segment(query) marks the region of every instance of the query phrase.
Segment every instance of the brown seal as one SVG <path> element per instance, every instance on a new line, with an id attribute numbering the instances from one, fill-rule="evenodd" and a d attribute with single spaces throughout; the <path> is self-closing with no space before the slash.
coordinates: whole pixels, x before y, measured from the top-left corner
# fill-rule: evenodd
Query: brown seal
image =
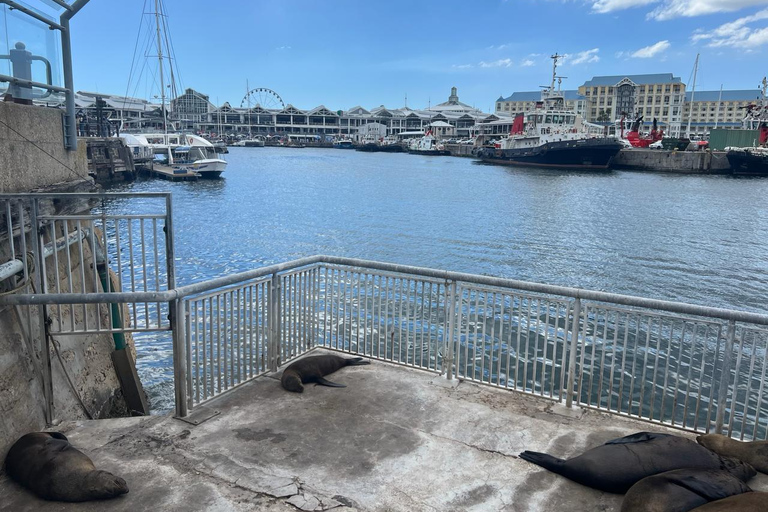
<path id="1" fill-rule="evenodd" d="M 78 502 L 113 498 L 128 492 L 127 484 L 123 479 L 105 471 L 96 470 L 90 458 L 72 446 L 63 434 L 55 432 L 35 432 L 24 435 L 12 446 L 5 459 L 6 472 L 11 478 L 43 499 L 70 502 Z"/>
<path id="2" fill-rule="evenodd" d="M 768 493 L 764 492 L 749 492 L 709 503 L 691 510 L 690 512 L 768 512 Z"/>
<path id="3" fill-rule="evenodd" d="M 745 465 L 735 474 L 722 470 L 681 469 L 664 472 L 644 478 L 632 486 L 624 497 L 620 512 L 687 512 L 702 505 L 731 496 L 751 492 L 750 488 L 742 481 L 751 477 Z"/>
<path id="4" fill-rule="evenodd" d="M 757 470 L 768 475 L 768 441 L 762 441 L 742 442 L 720 434 L 705 434 L 697 437 L 697 442 L 703 446 L 720 455 L 736 458 L 750 464 Z"/>
<path id="5" fill-rule="evenodd" d="M 614 493 L 625 493 L 633 485 L 645 477 L 672 470 L 685 468 L 704 469 L 725 469 L 735 472 L 745 471 L 754 475 L 754 469 L 739 460 L 722 457 L 686 438 L 665 434 L 646 432 L 638 433 L 610 441 L 569 460 L 560 459 L 547 454 L 528 451 L 519 454 L 521 458 L 579 483 L 602 491 Z"/>
<path id="6" fill-rule="evenodd" d="M 281 383 L 285 390 L 302 393 L 304 388 L 301 384 L 312 383 L 333 387 L 346 387 L 345 385 L 337 384 L 324 379 L 324 376 L 332 373 L 345 366 L 362 365 L 370 364 L 370 361 L 364 361 L 361 357 L 353 358 L 345 358 L 334 355 L 321 355 L 315 356 L 305 357 L 289 365 L 284 371 L 281 378 Z"/>

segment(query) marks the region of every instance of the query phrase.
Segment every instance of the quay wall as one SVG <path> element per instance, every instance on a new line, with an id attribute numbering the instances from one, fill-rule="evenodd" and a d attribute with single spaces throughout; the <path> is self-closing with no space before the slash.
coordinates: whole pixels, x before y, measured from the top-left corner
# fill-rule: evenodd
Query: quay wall
<path id="1" fill-rule="evenodd" d="M 76 152 L 68 151 L 63 146 L 61 114 L 58 110 L 0 102 L 0 192 L 9 193 L 42 190 L 46 192 L 95 192 L 93 181 L 88 177 L 84 143 Z M 37 306 L 0 306 L 0 461 L 4 460 L 7 450 L 22 434 L 46 428 L 42 354 L 45 345 Z M 54 335 L 49 337 L 54 409 L 53 422 L 129 415 L 112 359 L 115 343 L 110 334 L 86 335 Z M 69 248 L 69 263 L 65 248 L 58 253 L 58 273 L 52 256 L 45 261 L 48 290 L 71 290 L 66 276 L 84 276 L 84 280 L 72 278 L 72 291 L 101 289 L 91 267 L 94 262 L 89 244 L 82 245 L 86 272 L 80 273 L 80 249 L 77 244 Z M 12 259 L 10 238 L 13 237 L 16 258 L 21 259 L 22 236 L 31 251 L 33 233 L 29 224 L 29 209 L 25 206 L 25 226 L 19 226 L 18 203 L 14 203 L 10 223 L 14 231 L 9 234 L 5 203 L 0 200 L 0 264 Z M 67 307 L 47 306 L 47 314 L 53 327 L 60 321 L 67 327 L 74 323 L 76 329 L 83 327 L 86 316 L 91 329 L 98 315 L 102 325 L 107 325 L 108 314 L 105 306 L 91 305 L 87 307 L 76 306 L 71 310 Z M 40 200 L 42 213 L 78 214 L 89 211 L 91 205 L 85 202 Z M 32 284 L 11 278 L 0 282 L 0 293 L 33 293 Z M 58 222 L 56 237 L 63 237 L 63 226 Z M 135 352 L 131 338 L 126 336 L 130 351 Z M 72 273 L 66 272 L 70 261 Z M 77 228 L 69 225 L 70 234 Z M 47 234 L 43 242 L 50 241 Z"/>
<path id="2" fill-rule="evenodd" d="M 663 171 L 677 173 L 702 174 L 727 174 L 731 172 L 725 153 L 708 151 L 669 151 L 665 150 L 632 148 L 623 150 L 614 158 L 613 164 L 614 168 L 641 170 Z"/>
<path id="3" fill-rule="evenodd" d="M 445 149 L 449 151 L 451 156 L 474 157 L 473 151 L 475 148 L 475 146 L 471 144 L 445 144 Z"/>
<path id="4" fill-rule="evenodd" d="M 11 102 L 0 102 L 0 183 L 0 193 L 26 192 L 48 185 L 77 180 L 88 179 L 88 173 L 85 144 L 78 144 L 77 151 L 67 151 L 63 144 L 63 112 L 59 109 L 16 104 Z"/>

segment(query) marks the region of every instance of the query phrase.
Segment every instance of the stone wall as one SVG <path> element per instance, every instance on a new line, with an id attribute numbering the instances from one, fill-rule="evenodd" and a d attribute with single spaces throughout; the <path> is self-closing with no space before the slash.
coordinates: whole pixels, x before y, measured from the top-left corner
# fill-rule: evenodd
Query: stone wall
<path id="1" fill-rule="evenodd" d="M 637 149 L 622 150 L 613 161 L 613 167 L 620 168 L 681 173 L 712 174 L 726 174 L 731 172 L 729 163 L 724 153 L 708 151 L 670 151 L 658 149 Z"/>
<path id="2" fill-rule="evenodd" d="M 85 144 L 78 144 L 77 151 L 68 151 L 63 146 L 63 111 L 59 109 L 24 105 L 0 101 L 0 193 L 28 192 L 39 187 L 76 180 L 88 179 L 88 173 Z"/>
<path id="3" fill-rule="evenodd" d="M 52 192 L 95 191 L 93 181 L 88 177 L 84 143 L 76 152 L 66 150 L 63 145 L 61 114 L 58 110 L 0 102 L 0 191 L 4 193 L 39 191 Z M 41 351 L 45 344 L 42 338 L 38 307 L 0 306 L 0 462 L 12 443 L 25 433 L 45 428 L 45 402 L 43 393 Z M 112 417 L 127 414 L 127 409 L 112 360 L 114 341 L 110 334 L 54 335 L 51 340 L 50 354 L 54 409 L 54 421 Z M 102 291 L 98 277 L 94 275 L 91 248 L 86 239 L 81 246 L 77 245 L 58 251 L 58 268 L 53 257 L 46 259 L 46 275 L 49 292 Z M 106 306 L 68 306 L 46 306 L 52 327 L 58 328 L 59 321 L 68 328 L 73 320 L 76 328 L 82 328 L 86 317 L 91 328 L 99 321 L 104 328 L 109 321 Z M 89 210 L 90 204 L 83 202 L 41 200 L 41 209 L 46 213 L 83 213 Z M 15 232 L 13 236 L 16 255 L 20 259 L 21 238 L 25 238 L 28 250 L 32 248 L 32 234 L 27 213 L 23 234 L 19 228 L 18 207 L 14 206 L 11 217 Z M 0 201 L 0 264 L 12 258 L 4 201 Z M 10 278 L 0 283 L 0 292 L 13 292 Z M 59 221 L 55 237 L 63 237 L 63 225 Z M 71 267 L 72 283 L 68 281 L 67 265 Z M 82 248 L 84 264 L 81 269 L 80 252 Z M 71 234 L 76 228 L 73 222 L 69 228 Z M 32 292 L 31 284 L 24 291 Z M 47 233 L 44 242 L 51 241 Z"/>

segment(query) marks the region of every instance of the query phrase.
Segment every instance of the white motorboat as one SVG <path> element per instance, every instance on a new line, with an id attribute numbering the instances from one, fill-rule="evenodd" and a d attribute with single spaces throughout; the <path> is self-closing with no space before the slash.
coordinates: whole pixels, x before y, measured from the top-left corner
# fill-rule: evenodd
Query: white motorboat
<path id="1" fill-rule="evenodd" d="M 207 179 L 219 178 L 226 168 L 227 164 L 226 160 L 219 158 L 213 144 L 201 137 L 189 134 L 167 133 L 169 134 L 159 133 L 155 134 L 145 134 L 139 135 L 153 147 L 155 154 L 164 156 L 169 166 L 200 174 L 201 178 Z"/>

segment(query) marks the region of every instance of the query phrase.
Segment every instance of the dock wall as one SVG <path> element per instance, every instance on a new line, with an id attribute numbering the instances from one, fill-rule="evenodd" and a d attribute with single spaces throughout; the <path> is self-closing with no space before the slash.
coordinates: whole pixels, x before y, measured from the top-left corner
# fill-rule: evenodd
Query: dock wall
<path id="1" fill-rule="evenodd" d="M 446 144 L 445 149 L 449 151 L 452 156 L 473 157 L 473 151 L 475 148 L 475 146 L 471 144 Z"/>
<path id="2" fill-rule="evenodd" d="M 0 102 L 0 193 L 26 192 L 53 184 L 85 179 L 89 179 L 87 166 L 85 145 L 79 144 L 77 151 L 68 151 L 63 146 L 63 112 L 59 109 L 16 104 L 11 102 Z"/>
<path id="3" fill-rule="evenodd" d="M 669 151 L 665 150 L 633 148 L 621 151 L 612 163 L 615 168 L 640 170 L 659 171 L 678 173 L 701 174 L 730 174 L 730 166 L 724 153 L 707 151 Z"/>
<path id="4" fill-rule="evenodd" d="M 0 102 L 0 192 L 11 193 L 44 190 L 48 192 L 90 192 L 95 190 L 93 182 L 88 176 L 85 145 L 80 145 L 75 153 L 64 149 L 60 110 Z M 0 306 L 0 461 L 4 459 L 8 449 L 22 434 L 46 428 L 43 388 L 41 348 L 45 346 L 37 306 Z M 50 353 L 54 408 L 53 421 L 125 416 L 128 412 L 112 359 L 115 343 L 110 333 L 84 335 L 52 335 Z M 48 290 L 71 290 L 66 276 L 83 276 L 83 280 L 73 278 L 72 291 L 100 289 L 101 284 L 95 281 L 92 266 L 94 260 L 88 243 L 82 244 L 85 267 L 81 273 L 78 245 L 58 252 L 58 273 L 52 256 L 46 260 L 46 277 Z M 10 222 L 14 231 L 9 234 L 6 204 L 0 200 L 0 264 L 13 259 L 10 240 L 12 236 L 16 259 L 22 258 L 22 237 L 30 251 L 33 246 L 33 233 L 26 210 L 23 230 L 19 224 L 19 203 L 14 201 Z M 72 309 L 47 306 L 47 314 L 53 327 L 60 321 L 66 326 L 83 327 L 86 314 L 91 329 L 97 316 L 101 319 L 101 325 L 107 325 L 108 315 L 105 306 L 91 305 L 87 307 L 77 306 Z M 85 202 L 41 200 L 41 212 L 48 214 L 75 214 L 89 212 L 91 205 Z M 17 293 L 13 287 L 21 287 L 18 292 L 32 293 L 32 285 L 11 278 L 0 282 L 0 293 Z M 58 222 L 56 237 L 61 237 L 63 226 Z M 126 341 L 133 353 L 132 340 L 128 335 Z M 77 227 L 70 225 L 70 234 Z M 50 233 L 43 240 L 49 243 Z M 72 273 L 66 272 L 69 263 Z"/>

